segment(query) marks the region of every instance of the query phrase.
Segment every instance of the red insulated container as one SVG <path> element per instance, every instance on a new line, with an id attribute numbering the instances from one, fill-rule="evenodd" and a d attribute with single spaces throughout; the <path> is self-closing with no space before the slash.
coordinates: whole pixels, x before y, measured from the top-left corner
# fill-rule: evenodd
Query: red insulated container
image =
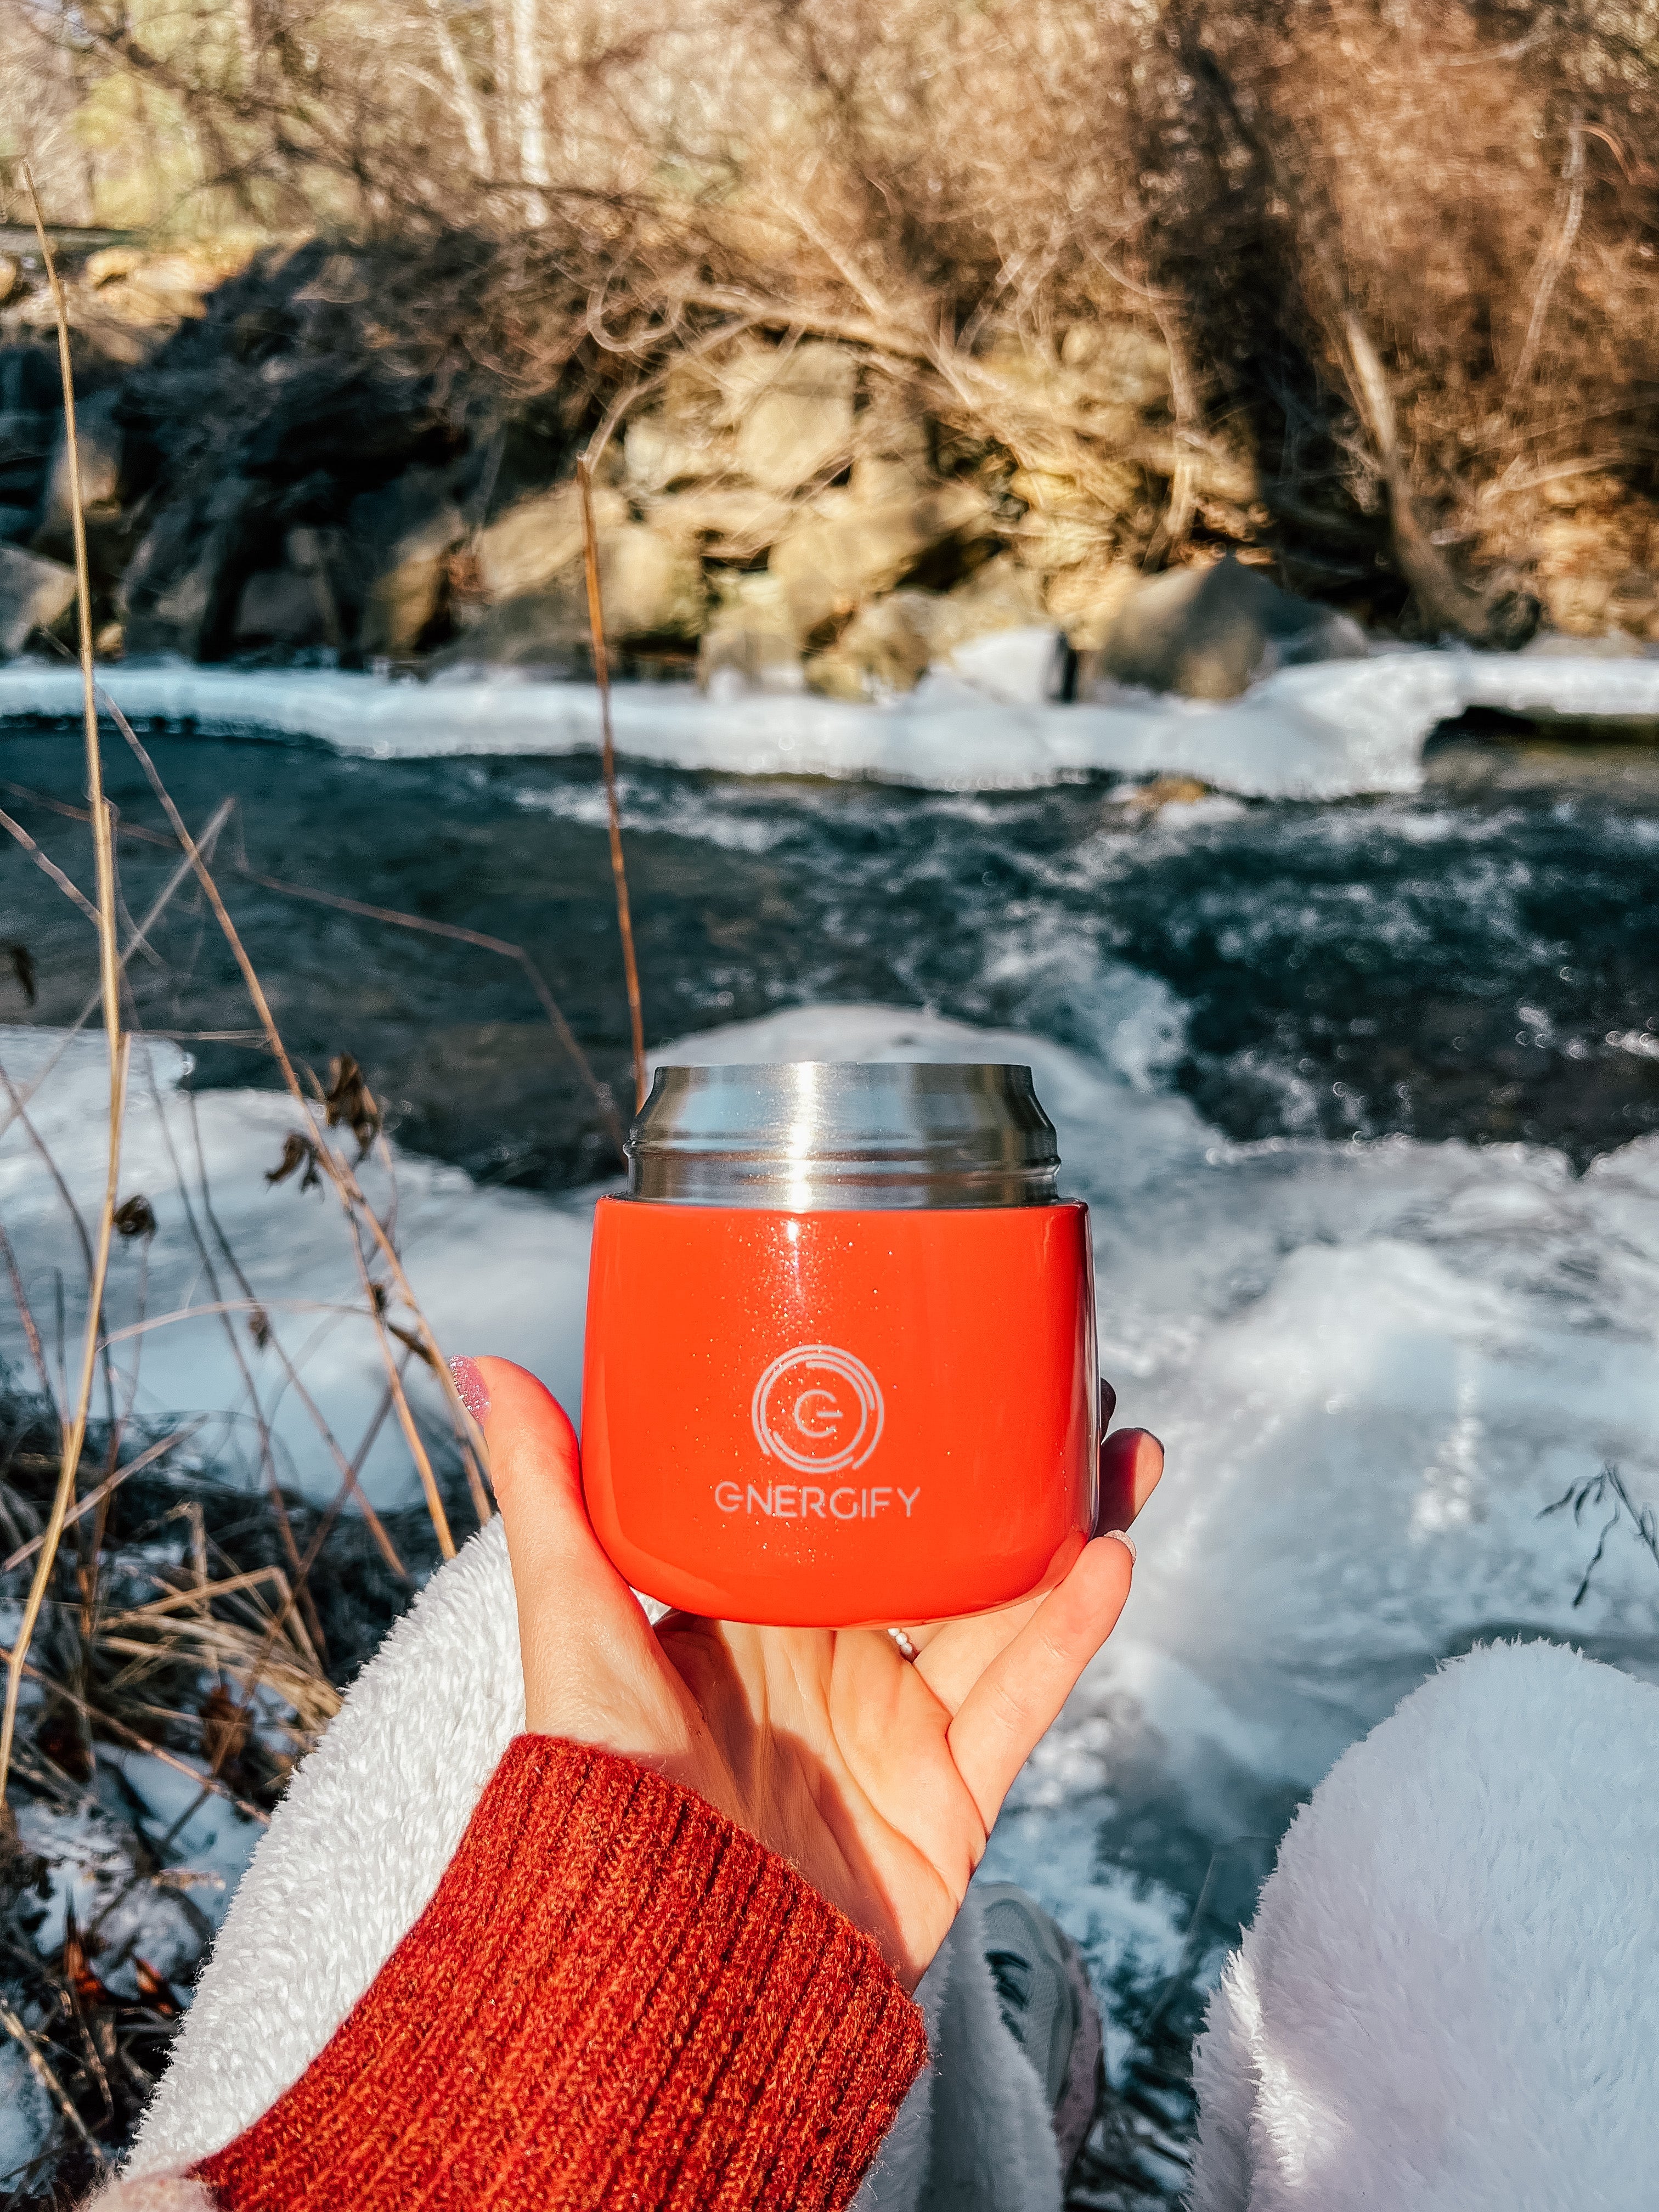
<path id="1" fill-rule="evenodd" d="M 1098 1395 L 1087 1207 L 1056 1198 L 1055 1136 L 1024 1067 L 925 1063 L 787 1063 L 662 1069 L 629 1138 L 629 1193 L 598 1205 L 590 1271 L 583 1403 L 583 1474 L 591 1520 L 609 1556 L 636 1589 L 690 1612 L 728 1620 L 810 1626 L 911 1626 L 1010 1603 L 1057 1582 L 1092 1532 L 1097 1498 Z"/>

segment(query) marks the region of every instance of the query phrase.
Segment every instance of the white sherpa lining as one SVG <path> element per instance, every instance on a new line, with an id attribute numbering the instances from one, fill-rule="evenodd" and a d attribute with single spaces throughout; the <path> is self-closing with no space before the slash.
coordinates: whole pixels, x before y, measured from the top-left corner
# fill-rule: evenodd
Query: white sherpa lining
<path id="1" fill-rule="evenodd" d="M 502 1525 L 497 1519 L 439 1572 L 352 1688 L 316 1752 L 301 1765 L 236 1893 L 139 2134 L 122 2188 L 179 2171 L 227 2143 L 261 2114 L 321 2051 L 431 1897 L 495 1764 L 525 1720 L 516 1612 Z M 858 2212 L 1060 2212 L 1057 2155 L 1041 2082 L 1000 2018 L 971 1899 L 919 1991 L 937 2062 L 914 2087 L 858 2200 Z M 976 2193 L 935 2198 L 928 2174 L 942 2154 Z M 116 2195 L 101 2201 L 100 2212 L 151 2212 L 150 2201 Z M 196 2197 L 157 2199 L 155 2212 L 199 2212 Z"/>
<path id="2" fill-rule="evenodd" d="M 1212 2002 L 1194 2064 L 1202 2117 L 1190 2212 L 1650 2212 L 1659 2199 L 1659 1690 L 1558 1646 L 1534 1643 L 1479 1650 L 1433 1677 L 1333 1768 L 1288 1833 L 1249 1933 Z"/>

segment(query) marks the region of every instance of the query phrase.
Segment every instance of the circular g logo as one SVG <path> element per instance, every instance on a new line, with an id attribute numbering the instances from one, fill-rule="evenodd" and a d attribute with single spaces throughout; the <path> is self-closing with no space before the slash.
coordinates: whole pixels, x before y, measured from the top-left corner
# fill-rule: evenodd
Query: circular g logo
<path id="1" fill-rule="evenodd" d="M 762 1451 L 798 1472 L 830 1474 L 860 1467 L 872 1454 L 881 1435 L 885 1413 L 879 1388 L 869 1368 L 852 1355 L 830 1345 L 811 1344 L 795 1346 L 773 1361 L 761 1376 L 754 1391 L 751 1411 L 754 1431 Z"/>

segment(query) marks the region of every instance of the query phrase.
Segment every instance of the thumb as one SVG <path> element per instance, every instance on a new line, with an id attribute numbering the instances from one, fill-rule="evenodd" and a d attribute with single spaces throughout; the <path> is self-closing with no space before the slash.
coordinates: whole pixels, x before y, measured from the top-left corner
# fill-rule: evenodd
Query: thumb
<path id="1" fill-rule="evenodd" d="M 631 1711 L 651 1698 L 662 1663 L 655 1640 L 637 1600 L 600 1547 L 589 1522 L 581 1486 L 580 1448 L 572 1425 L 559 1403 L 537 1378 L 511 1362 L 489 1358 L 454 1363 L 458 1389 L 484 1431 L 493 1486 L 504 1522 L 518 1610 L 528 1729 L 621 1749 L 638 1747 L 615 1739 L 640 1734 Z"/>

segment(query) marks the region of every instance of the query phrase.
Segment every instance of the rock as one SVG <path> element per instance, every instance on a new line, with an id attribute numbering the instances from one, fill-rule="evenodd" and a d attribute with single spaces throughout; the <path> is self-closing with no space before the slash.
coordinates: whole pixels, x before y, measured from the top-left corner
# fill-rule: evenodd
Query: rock
<path id="1" fill-rule="evenodd" d="M 716 611 L 701 639 L 697 672 L 700 687 L 714 697 L 740 696 L 744 693 L 798 694 L 805 689 L 805 679 L 787 608 L 778 580 L 765 572 L 735 574 L 724 585 L 725 602 Z"/>
<path id="2" fill-rule="evenodd" d="M 83 507 L 88 519 L 112 517 L 119 508 L 124 450 L 123 431 L 116 415 L 117 394 L 106 392 L 94 395 L 76 406 L 76 428 Z M 47 471 L 35 542 L 38 549 L 54 555 L 67 553 L 73 544 L 73 526 L 69 450 L 62 416 L 55 423 L 56 434 Z"/>
<path id="3" fill-rule="evenodd" d="M 1042 658 L 1045 671 L 1055 651 L 1053 626 L 1044 623 L 1041 581 L 1008 555 L 995 557 L 948 593 L 902 589 L 862 607 L 833 644 L 806 663 L 807 680 L 813 689 L 842 698 L 880 699 L 912 690 L 930 665 L 943 661 L 977 684 L 963 655 L 972 655 L 978 642 L 1011 633 L 1041 635 L 1042 647 L 1026 647 L 1022 661 Z M 993 653 L 982 660 L 986 671 L 1000 670 L 1007 657 Z M 993 676 L 983 687 L 1000 698 L 1000 678 Z M 1023 673 L 1018 679 L 1022 702 L 1031 688 Z M 1047 697 L 1047 675 L 1033 696 Z"/>
<path id="4" fill-rule="evenodd" d="M 9 656 L 20 653 L 35 629 L 50 629 L 76 601 L 75 572 L 65 565 L 10 545 L 0 546 L 0 653 Z"/>
<path id="5" fill-rule="evenodd" d="M 769 566 L 782 586 L 798 639 L 807 644 L 823 635 L 866 602 L 890 591 L 939 554 L 989 536 L 990 508 L 984 492 L 971 484 L 951 483 L 898 498 L 865 503 L 852 490 L 828 492 L 801 514 L 772 550 Z"/>
<path id="6" fill-rule="evenodd" d="M 750 562 L 766 550 L 787 526 L 793 512 L 792 503 L 783 495 L 748 486 L 708 484 L 647 501 L 647 511 L 652 527 L 715 562 Z"/>
<path id="7" fill-rule="evenodd" d="M 857 364 L 854 356 L 832 343 L 811 343 L 781 349 L 747 349 L 724 365 L 721 380 L 729 408 L 738 420 L 735 459 L 739 471 L 756 484 L 775 491 L 795 491 L 843 465 L 852 451 Z"/>
<path id="8" fill-rule="evenodd" d="M 441 611 L 447 587 L 449 555 L 464 541 L 466 526 L 441 477 L 417 470 L 353 502 L 347 519 L 361 573 L 366 579 L 359 632 L 360 648 L 368 656 L 403 658 L 413 653 Z"/>
<path id="9" fill-rule="evenodd" d="M 1168 347 L 1159 334 L 1124 319 L 1109 318 L 1073 325 L 1065 333 L 1059 352 L 1061 367 L 1074 373 L 1085 391 L 1140 411 L 1166 406 L 1170 398 L 1170 368 Z"/>
<path id="10" fill-rule="evenodd" d="M 599 566 L 607 635 L 619 641 L 697 638 L 708 617 L 708 596 L 699 562 L 687 550 L 648 526 L 631 524 L 600 536 Z"/>
<path id="11" fill-rule="evenodd" d="M 382 373 L 346 368 L 327 359 L 287 375 L 274 386 L 266 413 L 245 441 L 240 466 L 246 476 L 291 484 L 313 473 L 324 473 L 356 488 L 368 489 L 416 465 L 447 461 L 452 456 L 455 434 L 434 409 L 429 392 L 422 385 Z"/>
<path id="12" fill-rule="evenodd" d="M 1146 481 L 1140 470 L 1127 461 L 1101 458 L 1087 486 L 1058 471 L 1020 468 L 1009 481 L 1009 491 L 1026 504 L 1028 511 L 1018 528 L 1018 541 L 1022 559 L 1042 574 L 1051 574 L 1100 560 L 1117 543 L 1119 518 L 1133 514 L 1146 500 Z"/>
<path id="13" fill-rule="evenodd" d="M 1012 554 L 1002 554 L 984 563 L 951 592 L 937 597 L 930 632 L 936 659 L 981 637 L 1000 632 L 1043 625 L 1046 613 L 1042 580 Z"/>
<path id="14" fill-rule="evenodd" d="M 1363 634 L 1351 618 L 1285 592 L 1230 555 L 1210 566 L 1173 570 L 1143 585 L 1122 607 L 1107 633 L 1094 672 L 1116 683 L 1213 701 L 1237 696 L 1258 677 L 1287 663 L 1362 657 L 1367 649 Z"/>
<path id="15" fill-rule="evenodd" d="M 70 326 L 107 358 L 129 366 L 142 362 L 184 322 L 204 316 L 204 296 L 250 259 L 257 241 L 252 237 L 204 241 L 156 256 L 134 247 L 109 247 L 88 256 L 77 279 L 64 285 L 64 304 Z M 55 311 L 49 290 L 44 287 L 17 312 L 21 325 L 46 332 L 54 326 Z"/>
<path id="16" fill-rule="evenodd" d="M 623 473 L 629 488 L 647 495 L 727 475 L 736 465 L 735 445 L 731 439 L 681 428 L 662 414 L 638 418 L 628 427 L 623 446 Z"/>
<path id="17" fill-rule="evenodd" d="M 258 571 L 248 578 L 241 589 L 234 623 L 234 640 L 239 647 L 272 645 L 297 648 L 326 642 L 326 623 L 313 578 L 284 568 Z"/>
<path id="18" fill-rule="evenodd" d="M 878 599 L 860 610 L 833 646 L 806 660 L 805 675 L 811 688 L 826 696 L 859 701 L 878 700 L 912 691 L 933 659 L 933 618 L 938 595 L 901 591 Z"/>
<path id="19" fill-rule="evenodd" d="M 176 653 L 191 659 L 212 658 L 231 642 L 243 584 L 257 568 L 271 565 L 261 560 L 260 497 L 254 488 L 238 477 L 219 481 L 202 500 L 180 499 L 164 507 L 139 545 L 121 582 L 119 596 L 127 651 L 131 654 Z"/>
<path id="20" fill-rule="evenodd" d="M 1067 658 L 1067 647 L 1062 633 L 1051 623 L 1037 623 L 981 635 L 959 644 L 943 662 L 949 672 L 988 699 L 1010 706 L 1038 706 L 1060 696 Z"/>
<path id="21" fill-rule="evenodd" d="M 477 534 L 476 558 L 479 589 L 489 600 L 500 604 L 543 590 L 582 558 L 583 532 L 579 488 L 569 481 L 550 490 L 518 501 Z M 628 501 L 617 490 L 597 486 L 592 495 L 596 530 L 601 535 L 627 522 Z"/>
<path id="22" fill-rule="evenodd" d="M 475 570 L 481 602 L 466 620 L 465 656 L 518 663 L 561 659 L 587 647 L 589 635 L 580 499 L 575 484 L 567 484 L 519 504 L 478 535 Z M 607 642 L 617 646 L 655 640 L 688 640 L 699 635 L 708 617 L 708 594 L 696 552 L 658 529 L 629 521 L 627 502 L 618 492 L 601 486 L 593 495 Z"/>

